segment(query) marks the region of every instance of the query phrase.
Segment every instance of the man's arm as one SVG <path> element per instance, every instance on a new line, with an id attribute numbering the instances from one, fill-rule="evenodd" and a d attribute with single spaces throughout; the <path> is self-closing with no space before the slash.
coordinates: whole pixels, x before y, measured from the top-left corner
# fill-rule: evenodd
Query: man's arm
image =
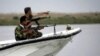
<path id="1" fill-rule="evenodd" d="M 49 12 L 42 12 L 40 13 L 36 13 L 38 14 L 34 15 L 34 19 L 43 19 L 48 17 L 49 16 Z"/>
<path id="2" fill-rule="evenodd" d="M 26 29 L 21 29 L 20 27 L 16 27 L 15 32 L 15 36 L 16 36 L 20 38 L 25 38 L 28 33 L 28 30 Z"/>
<path id="3" fill-rule="evenodd" d="M 15 32 L 15 36 L 20 38 L 24 37 L 23 36 L 21 32 L 21 29 L 18 27 L 16 27 Z"/>
<path id="4" fill-rule="evenodd" d="M 42 16 L 46 16 L 50 13 L 48 12 L 40 12 L 42 13 L 37 13 L 37 16 L 44 17 Z"/>

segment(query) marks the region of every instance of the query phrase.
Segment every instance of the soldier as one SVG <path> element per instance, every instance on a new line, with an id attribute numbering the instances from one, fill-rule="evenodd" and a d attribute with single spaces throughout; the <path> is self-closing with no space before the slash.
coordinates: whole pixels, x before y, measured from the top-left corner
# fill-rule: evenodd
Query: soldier
<path id="1" fill-rule="evenodd" d="M 27 7 L 24 9 L 25 15 L 20 18 L 20 24 L 16 27 L 15 32 L 15 36 L 16 40 L 22 40 L 34 38 L 41 37 L 42 35 L 42 33 L 37 31 L 40 30 L 44 28 L 43 26 L 39 26 L 39 24 L 40 23 L 36 22 L 38 25 L 38 27 L 32 27 L 33 21 L 45 18 L 48 14 L 48 12 L 43 13 L 45 12 L 41 13 L 36 14 L 39 15 L 35 17 L 32 15 L 31 8 L 29 7 Z"/>

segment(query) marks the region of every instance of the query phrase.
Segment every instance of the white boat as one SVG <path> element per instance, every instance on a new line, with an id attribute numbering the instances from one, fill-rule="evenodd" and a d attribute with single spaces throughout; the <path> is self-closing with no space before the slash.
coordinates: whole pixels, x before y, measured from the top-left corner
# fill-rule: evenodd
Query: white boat
<path id="1" fill-rule="evenodd" d="M 20 41 L 11 40 L 5 41 L 1 41 L 0 44 L 0 56 L 55 56 L 67 43 L 71 41 L 72 37 L 82 31 L 81 30 L 80 28 L 76 28 L 66 31 L 65 29 L 64 31 L 56 32 L 56 34 L 52 33 L 43 35 L 43 36 L 39 38 L 26 40 Z"/>

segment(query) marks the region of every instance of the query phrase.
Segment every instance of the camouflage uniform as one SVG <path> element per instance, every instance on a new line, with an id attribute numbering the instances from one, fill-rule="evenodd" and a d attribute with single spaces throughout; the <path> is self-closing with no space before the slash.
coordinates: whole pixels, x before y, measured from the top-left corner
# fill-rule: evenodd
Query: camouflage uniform
<path id="1" fill-rule="evenodd" d="M 35 38 L 43 36 L 42 35 L 42 33 L 40 31 L 39 33 L 36 27 L 33 27 L 32 30 L 35 30 L 36 34 L 37 35 L 32 35 L 30 38 L 30 35 L 26 34 L 23 32 L 21 31 L 26 28 L 23 27 L 25 26 L 22 26 L 21 24 L 19 25 L 15 28 L 15 39 L 18 40 L 23 40 Z M 33 32 L 33 34 L 34 34 L 34 33 Z"/>
<path id="2" fill-rule="evenodd" d="M 15 39 L 18 40 L 23 40 L 28 39 L 24 36 L 27 36 L 21 31 L 24 29 L 24 25 L 23 27 L 21 24 L 19 25 L 15 28 Z"/>
<path id="3" fill-rule="evenodd" d="M 41 37 L 42 35 L 42 33 L 40 32 L 38 32 L 39 27 L 32 27 L 30 25 L 28 29 L 33 31 L 32 35 L 28 34 L 30 35 L 24 33 L 24 32 L 21 31 L 24 29 L 25 29 L 23 25 L 22 26 L 21 24 L 17 26 L 15 30 L 15 39 L 18 40 L 23 40 L 33 38 Z M 32 21 L 32 17 L 31 15 L 28 19 L 26 16 L 22 16 L 20 19 L 21 21 L 22 17 L 25 18 L 30 21 L 28 24 L 32 22 L 31 19 Z M 34 36 L 34 32 L 35 30 L 36 34 Z"/>

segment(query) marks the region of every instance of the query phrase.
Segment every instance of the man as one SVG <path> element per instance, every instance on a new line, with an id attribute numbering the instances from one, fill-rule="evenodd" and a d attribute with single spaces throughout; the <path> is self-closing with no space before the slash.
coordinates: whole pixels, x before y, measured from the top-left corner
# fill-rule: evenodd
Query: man
<path id="1" fill-rule="evenodd" d="M 45 18 L 48 14 L 48 12 L 42 13 L 38 13 L 34 19 L 34 16 L 32 15 L 31 8 L 29 7 L 27 7 L 24 9 L 25 15 L 20 18 L 20 24 L 16 27 L 15 32 L 15 36 L 16 40 L 22 40 L 29 39 L 37 37 L 41 37 L 42 35 L 42 33 L 37 31 L 40 30 L 44 28 L 43 26 L 33 27 L 32 26 L 33 23 L 32 23 L 34 20 L 41 19 Z M 37 21 L 36 23 L 38 23 Z M 38 16 L 37 17 L 37 15 L 38 15 Z M 41 15 L 42 15 L 42 16 L 41 17 Z"/>
<path id="2" fill-rule="evenodd" d="M 48 12 L 43 12 L 35 14 L 37 15 L 32 15 L 32 12 L 30 7 L 27 7 L 24 9 L 25 15 L 21 17 L 26 17 L 26 19 L 30 21 L 27 26 L 27 27 L 31 27 L 31 26 L 33 23 L 34 20 L 38 26 L 40 24 L 36 21 L 42 19 L 43 19 L 47 17 L 48 17 Z M 41 26 L 41 28 L 42 28 L 42 27 Z"/>
<path id="3" fill-rule="evenodd" d="M 26 19 L 26 17 L 21 17 L 20 22 L 20 24 L 16 27 L 15 32 L 15 39 L 18 40 L 23 40 L 27 39 L 27 34 L 29 34 L 33 32 L 29 30 L 24 27 L 27 26 L 27 22 L 28 22 Z"/>
<path id="4" fill-rule="evenodd" d="M 42 35 L 42 33 L 37 31 L 37 29 L 36 28 L 32 29 L 34 28 L 27 28 L 27 24 L 29 21 L 25 18 L 27 17 L 21 17 L 20 19 L 20 23 L 15 29 L 15 38 L 17 41 L 20 40 L 33 39 L 31 38 L 41 37 Z M 40 30 L 40 29 L 39 28 L 39 30 Z"/>

